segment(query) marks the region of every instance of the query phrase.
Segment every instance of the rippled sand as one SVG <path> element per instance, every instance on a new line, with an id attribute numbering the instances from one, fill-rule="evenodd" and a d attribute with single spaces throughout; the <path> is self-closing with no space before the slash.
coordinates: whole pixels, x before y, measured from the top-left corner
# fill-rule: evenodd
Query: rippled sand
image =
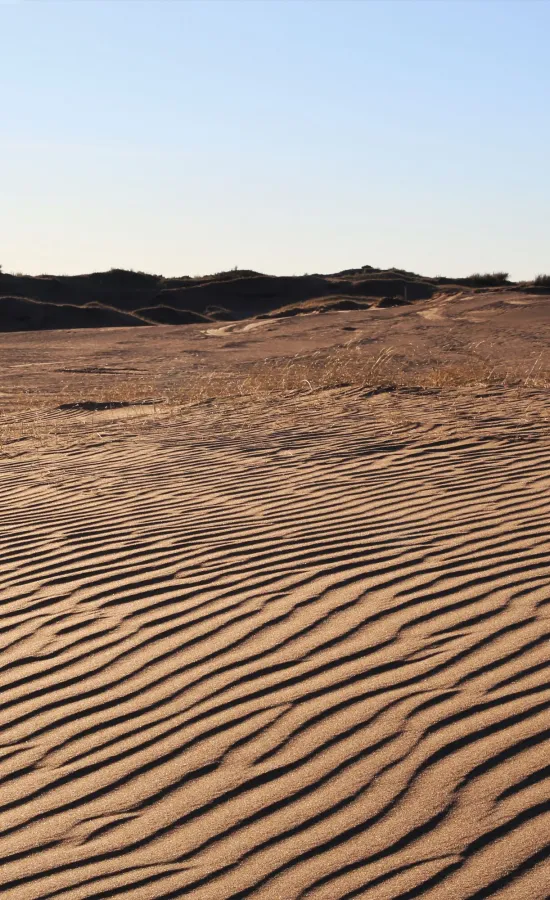
<path id="1" fill-rule="evenodd" d="M 66 430 L 56 441 L 13 441 L 0 456 L 0 851 L 2 896 L 12 900 L 103 898 L 107 897 L 298 900 L 439 898 L 541 900 L 550 896 L 550 765 L 548 618 L 550 605 L 550 401 L 547 391 L 533 389 L 372 392 L 345 388 L 285 400 L 198 406 L 172 418 L 125 419 L 122 412 L 52 412 Z"/>

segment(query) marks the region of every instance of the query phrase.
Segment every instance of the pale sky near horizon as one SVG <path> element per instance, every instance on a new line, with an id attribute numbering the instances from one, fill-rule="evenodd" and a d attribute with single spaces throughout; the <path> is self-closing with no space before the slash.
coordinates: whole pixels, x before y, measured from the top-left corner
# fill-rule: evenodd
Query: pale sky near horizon
<path id="1" fill-rule="evenodd" d="M 550 5 L 546 0 L 233 0 L 98 0 L 21 2 L 0 0 L 0 211 L 0 265 L 9 272 L 69 274 L 121 267 L 172 275 L 209 273 L 238 266 L 276 274 L 328 272 L 364 265 L 405 268 L 429 275 L 466 275 L 474 271 L 507 270 L 515 280 L 550 271 L 550 67 L 547 53 Z"/>

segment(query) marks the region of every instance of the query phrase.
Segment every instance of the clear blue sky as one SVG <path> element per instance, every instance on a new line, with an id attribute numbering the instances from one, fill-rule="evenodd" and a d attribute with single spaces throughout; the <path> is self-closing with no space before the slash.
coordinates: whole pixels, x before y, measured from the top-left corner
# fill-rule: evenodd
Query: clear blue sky
<path id="1" fill-rule="evenodd" d="M 21 2 L 0 0 L 0 261 L 5 271 L 78 273 L 123 266 L 171 275 L 207 273 L 239 266 L 274 273 L 328 272 L 365 264 L 406 268 L 433 275 L 504 269 L 519 280 L 550 269 L 550 67 L 548 61 L 550 3 L 543 0 L 384 0 L 377 2 L 314 0 L 234 0 Z"/>

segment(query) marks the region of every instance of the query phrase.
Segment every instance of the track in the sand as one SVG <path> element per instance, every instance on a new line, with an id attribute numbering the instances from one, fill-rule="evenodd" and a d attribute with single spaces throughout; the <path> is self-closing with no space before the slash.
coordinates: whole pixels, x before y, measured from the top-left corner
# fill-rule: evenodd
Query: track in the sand
<path id="1" fill-rule="evenodd" d="M 398 423 L 385 435 L 380 410 L 359 399 L 331 418 L 323 406 L 284 428 L 270 429 L 268 414 L 252 431 L 179 426 L 153 429 L 121 441 L 5 459 L 1 463 L 0 885 L 7 900 L 102 898 L 325 898 L 541 898 L 549 897 L 550 767 L 548 616 L 550 609 L 550 433 L 544 419 L 523 427 L 499 397 L 488 400 L 469 430 L 453 434 L 443 420 L 431 430 Z M 433 397 L 404 399 L 408 419 L 421 422 L 433 415 Z"/>

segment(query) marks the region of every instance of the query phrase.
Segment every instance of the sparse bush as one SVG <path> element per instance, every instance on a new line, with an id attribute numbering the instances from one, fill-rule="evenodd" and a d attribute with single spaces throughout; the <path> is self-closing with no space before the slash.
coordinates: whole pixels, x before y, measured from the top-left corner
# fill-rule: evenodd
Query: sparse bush
<path id="1" fill-rule="evenodd" d="M 540 286 L 550 287 L 550 274 L 539 274 L 534 280 L 534 284 Z"/>
<path id="2" fill-rule="evenodd" d="M 498 286 L 506 284 L 510 274 L 506 272 L 494 272 L 492 273 L 475 273 L 462 280 L 467 284 L 478 287 L 487 287 Z"/>

